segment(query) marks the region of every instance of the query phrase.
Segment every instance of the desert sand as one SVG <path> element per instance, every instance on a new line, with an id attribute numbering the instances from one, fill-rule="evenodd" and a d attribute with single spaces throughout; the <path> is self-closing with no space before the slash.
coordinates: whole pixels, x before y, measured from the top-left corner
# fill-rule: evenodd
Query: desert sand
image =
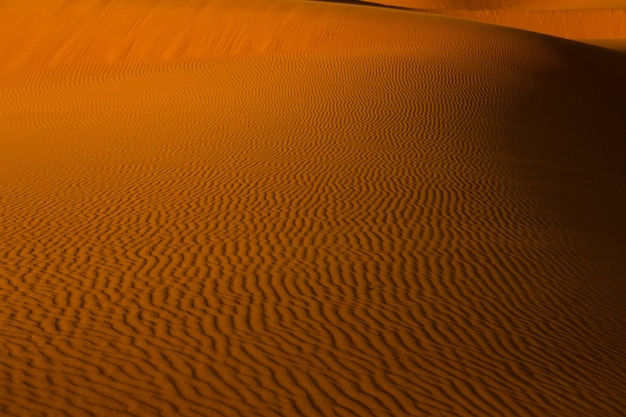
<path id="1" fill-rule="evenodd" d="M 299 0 L 81 0 L 6 0 L 0 5 L 0 416 L 626 416 L 626 106 L 626 54 L 544 34 L 459 19 L 469 12 L 460 4 L 430 1 L 439 14 Z M 482 10 L 502 9 L 524 22 L 530 6 L 483 0 Z M 597 39 L 607 17 L 604 10 L 579 29 Z M 574 13 L 593 8 L 590 1 L 564 2 L 558 13 Z"/>
<path id="2" fill-rule="evenodd" d="M 477 21 L 503 26 L 516 28 L 575 40 L 621 51 L 626 53 L 626 1 L 620 0 L 483 0 L 377 0 L 380 4 Z"/>

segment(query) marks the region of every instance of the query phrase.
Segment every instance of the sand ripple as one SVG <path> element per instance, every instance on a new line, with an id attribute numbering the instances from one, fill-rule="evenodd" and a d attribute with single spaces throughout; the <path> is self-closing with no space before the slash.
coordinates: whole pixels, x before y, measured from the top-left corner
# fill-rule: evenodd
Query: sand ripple
<path id="1" fill-rule="evenodd" d="M 606 260 L 595 253 L 609 239 L 622 245 L 619 235 L 587 238 L 588 229 L 543 195 L 530 173 L 542 173 L 526 163 L 542 141 L 558 133 L 535 109 L 545 74 L 560 74 L 558 52 L 578 47 L 524 34 L 395 11 L 366 11 L 338 5 L 314 5 L 360 25 L 373 15 L 396 40 L 411 32 L 414 37 L 387 50 L 361 50 L 194 57 L 169 61 L 76 64 L 3 73 L 0 130 L 0 410 L 6 416 L 254 416 L 555 415 L 622 416 L 625 412 L 626 367 L 623 286 L 612 272 L 621 269 L 617 255 Z M 594 106 L 594 120 L 619 126 L 621 104 L 596 102 L 576 107 L 577 115 Z M 554 92 L 578 88 L 579 77 L 556 77 Z M 309 5 L 290 8 L 306 25 Z M 607 187 L 624 180 L 623 169 L 606 178 Z M 549 183 L 562 191 L 574 183 L 560 178 Z M 567 101 L 552 97 L 546 111 Z M 589 140 L 590 131 L 581 131 L 578 142 Z M 533 145 L 533 149 L 511 146 L 519 141 Z"/>

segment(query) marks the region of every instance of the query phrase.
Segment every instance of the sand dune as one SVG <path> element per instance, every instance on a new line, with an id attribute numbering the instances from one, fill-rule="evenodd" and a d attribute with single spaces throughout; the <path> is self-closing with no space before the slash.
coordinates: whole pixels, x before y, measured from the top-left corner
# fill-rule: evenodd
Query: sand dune
<path id="1" fill-rule="evenodd" d="M 0 6 L 0 273 L 0 414 L 8 416 L 621 416 L 626 415 L 626 313 L 625 308 L 626 186 L 625 56 L 615 52 L 537 34 L 425 14 L 336 4 L 273 0 L 246 2 L 147 1 L 4 1 Z"/>
<path id="2" fill-rule="evenodd" d="M 403 2 L 406 6 L 419 9 L 448 10 L 446 11 L 463 10 L 467 11 L 492 10 L 498 9 L 505 10 L 516 10 L 520 11 L 527 10 L 591 10 L 617 8 L 621 8 L 625 7 L 624 0 L 552 0 L 548 2 L 544 0 L 384 0 L 386 1 Z"/>
<path id="3" fill-rule="evenodd" d="M 509 9 L 470 11 L 456 10 L 446 11 L 445 15 L 460 17 L 467 19 L 518 28 L 570 39 L 609 39 L 626 37 L 626 7 L 621 8 L 603 9 L 540 10 L 521 10 Z"/>
<path id="4" fill-rule="evenodd" d="M 593 44 L 623 51 L 623 42 L 616 43 L 613 39 L 626 40 L 626 2 L 622 0 L 607 0 L 601 1 L 575 0 L 547 1 L 531 0 L 520 1 L 506 0 L 454 1 L 449 0 L 380 0 L 381 4 L 389 5 L 487 23 L 511 27 L 571 39 L 583 41 L 591 40 Z"/>
<path id="5" fill-rule="evenodd" d="M 624 53 L 626 53 L 626 38 L 622 39 L 586 39 L 582 41 L 584 42 L 593 45 L 599 46 L 604 48 L 611 49 Z"/>

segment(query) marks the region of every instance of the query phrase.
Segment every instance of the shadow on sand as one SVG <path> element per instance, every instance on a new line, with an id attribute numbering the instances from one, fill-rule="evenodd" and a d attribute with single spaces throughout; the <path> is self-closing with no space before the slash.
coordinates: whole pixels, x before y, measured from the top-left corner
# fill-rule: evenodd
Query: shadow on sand
<path id="1" fill-rule="evenodd" d="M 408 11 L 420 11 L 415 9 L 404 7 L 388 5 L 378 3 L 359 0 L 313 0 L 313 1 L 333 3 L 341 3 L 345 4 L 365 6 L 372 7 L 376 7 L 392 9 Z"/>

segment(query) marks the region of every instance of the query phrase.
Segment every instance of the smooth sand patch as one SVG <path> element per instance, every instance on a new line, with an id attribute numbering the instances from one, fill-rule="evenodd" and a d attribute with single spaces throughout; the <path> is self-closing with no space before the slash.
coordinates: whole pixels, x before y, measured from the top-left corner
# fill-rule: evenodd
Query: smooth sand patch
<path id="1" fill-rule="evenodd" d="M 622 40 L 626 38 L 626 2 L 622 0 L 591 1 L 587 0 L 537 1 L 489 0 L 474 1 L 424 0 L 380 0 L 381 4 L 397 6 L 415 10 L 526 30 L 580 41 L 623 52 L 624 50 Z"/>
<path id="2" fill-rule="evenodd" d="M 599 46 L 604 48 L 611 49 L 615 50 L 619 52 L 626 53 L 626 39 L 587 39 L 583 42 L 593 45 Z"/>
<path id="3" fill-rule="evenodd" d="M 275 0 L 248 2 L 147 1 L 9 2 L 0 5 L 0 150 L 0 414 L 8 416 L 503 416 L 624 416 L 626 376 L 624 281 L 625 226 L 624 75 L 626 61 L 621 54 L 540 35 L 430 15 L 344 5 Z"/>
<path id="4" fill-rule="evenodd" d="M 478 21 L 512 27 L 555 36 L 572 39 L 609 39 L 626 37 L 626 7 L 621 8 L 550 10 L 537 9 L 527 10 L 503 9 L 475 11 L 468 11 L 454 10 L 443 12 L 447 15 Z"/>

